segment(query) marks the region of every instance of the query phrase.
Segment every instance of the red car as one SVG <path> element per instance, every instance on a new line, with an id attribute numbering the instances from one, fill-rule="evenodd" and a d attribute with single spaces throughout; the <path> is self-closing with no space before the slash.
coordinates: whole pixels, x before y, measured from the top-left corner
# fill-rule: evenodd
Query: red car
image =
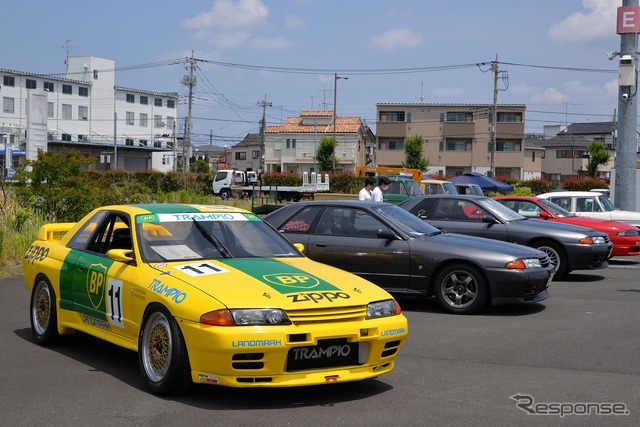
<path id="1" fill-rule="evenodd" d="M 612 256 L 631 256 L 640 255 L 640 233 L 638 229 L 632 225 L 620 222 L 574 215 L 556 204 L 548 200 L 535 197 L 515 196 L 497 196 L 492 198 L 516 212 L 528 218 L 567 223 L 597 230 L 607 233 L 613 245 L 613 249 Z"/>

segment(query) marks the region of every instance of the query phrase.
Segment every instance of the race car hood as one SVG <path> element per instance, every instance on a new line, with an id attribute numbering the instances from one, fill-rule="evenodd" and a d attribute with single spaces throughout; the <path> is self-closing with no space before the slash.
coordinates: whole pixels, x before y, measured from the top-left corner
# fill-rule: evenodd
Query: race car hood
<path id="1" fill-rule="evenodd" d="M 154 268 L 171 277 L 161 279 L 167 281 L 179 280 L 190 287 L 194 287 L 216 299 L 229 308 L 279 307 L 285 309 L 296 309 L 361 305 L 392 298 L 385 290 L 348 272 L 301 257 L 294 258 L 236 258 L 209 260 L 205 261 L 156 264 Z"/>

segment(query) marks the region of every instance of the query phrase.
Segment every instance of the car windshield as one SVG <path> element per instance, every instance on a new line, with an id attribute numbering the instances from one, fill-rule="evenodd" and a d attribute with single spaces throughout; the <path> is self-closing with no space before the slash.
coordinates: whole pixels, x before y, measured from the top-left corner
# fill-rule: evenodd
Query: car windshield
<path id="1" fill-rule="evenodd" d="M 508 222 L 513 221 L 525 220 L 527 218 L 496 201 L 492 199 L 488 198 L 478 199 L 477 203 L 484 208 L 490 212 L 494 215 L 503 220 Z"/>
<path id="2" fill-rule="evenodd" d="M 555 215 L 561 218 L 568 218 L 576 216 L 565 209 L 554 203 L 546 199 L 539 199 L 539 203 L 546 207 L 550 211 Z"/>
<path id="3" fill-rule="evenodd" d="M 601 195 L 596 197 L 599 200 L 603 210 L 606 212 L 608 212 L 612 211 L 616 209 L 612 202 L 605 196 Z"/>
<path id="4" fill-rule="evenodd" d="M 136 220 L 136 232 L 142 257 L 145 262 L 153 262 L 245 257 L 258 258 L 287 257 L 299 257 L 299 253 L 289 242 L 255 215 L 236 212 L 232 213 L 172 213 L 149 215 L 137 215 Z"/>
<path id="5" fill-rule="evenodd" d="M 437 229 L 416 216 L 401 208 L 395 205 L 387 204 L 381 204 L 383 205 L 373 207 L 372 210 L 392 224 L 399 228 L 405 233 L 412 236 L 430 235 L 441 232 Z"/>

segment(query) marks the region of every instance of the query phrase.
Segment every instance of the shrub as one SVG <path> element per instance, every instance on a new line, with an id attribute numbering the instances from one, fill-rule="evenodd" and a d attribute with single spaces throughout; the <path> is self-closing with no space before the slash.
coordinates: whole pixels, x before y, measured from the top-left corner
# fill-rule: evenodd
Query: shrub
<path id="1" fill-rule="evenodd" d="M 598 178 L 594 178 L 589 177 L 585 178 L 569 178 L 562 181 L 562 188 L 568 191 L 588 191 L 595 188 L 609 188 L 609 184 L 605 180 Z"/>

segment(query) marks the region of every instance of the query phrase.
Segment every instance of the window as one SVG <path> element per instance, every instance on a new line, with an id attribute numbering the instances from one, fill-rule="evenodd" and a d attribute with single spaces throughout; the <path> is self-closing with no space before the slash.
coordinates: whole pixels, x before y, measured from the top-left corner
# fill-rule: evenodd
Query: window
<path id="1" fill-rule="evenodd" d="M 88 142 L 88 140 L 86 136 L 81 134 L 78 134 L 78 141 L 81 142 Z"/>
<path id="2" fill-rule="evenodd" d="M 50 92 L 54 92 L 54 83 L 52 82 L 44 82 L 43 85 L 44 90 Z"/>
<path id="3" fill-rule="evenodd" d="M 447 112 L 446 115 L 446 121 L 449 122 L 472 122 L 473 120 L 473 113 L 471 112 Z"/>
<path id="4" fill-rule="evenodd" d="M 79 96 L 88 97 L 89 91 L 90 90 L 86 87 L 79 87 L 78 90 L 78 94 Z"/>
<path id="5" fill-rule="evenodd" d="M 496 151 L 503 152 L 517 152 L 521 151 L 521 145 L 520 141 L 512 140 L 496 140 Z"/>
<path id="6" fill-rule="evenodd" d="M 167 129 L 169 129 L 173 130 L 175 127 L 175 118 L 167 115 L 166 122 Z"/>
<path id="7" fill-rule="evenodd" d="M 62 114 L 62 119 L 72 119 L 72 106 L 69 104 L 62 104 L 62 111 L 61 116 Z"/>
<path id="8" fill-rule="evenodd" d="M 509 123 L 518 122 L 522 122 L 522 113 L 518 112 L 519 113 L 510 112 L 512 113 L 498 112 L 497 115 L 497 122 Z"/>
<path id="9" fill-rule="evenodd" d="M 3 82 L 4 86 L 9 86 L 14 87 L 15 85 L 15 77 L 11 76 L 3 76 Z"/>
<path id="10" fill-rule="evenodd" d="M 52 102 L 48 102 L 47 107 L 47 114 L 48 118 L 53 118 L 54 116 L 54 103 Z"/>
<path id="11" fill-rule="evenodd" d="M 30 79 L 26 79 L 26 88 L 29 89 L 36 89 L 37 87 L 37 85 L 36 80 Z"/>
<path id="12" fill-rule="evenodd" d="M 126 138 L 125 141 L 125 145 L 128 146 L 133 146 L 134 144 L 134 140 L 130 138 Z"/>
<path id="13" fill-rule="evenodd" d="M 93 72 L 93 76 L 94 80 L 97 80 L 98 78 L 98 74 L 99 76 L 98 70 L 94 70 Z"/>
<path id="14" fill-rule="evenodd" d="M 62 141 L 71 142 L 72 138 L 70 134 L 64 133 L 61 135 L 61 139 Z"/>
<path id="15" fill-rule="evenodd" d="M 135 103 L 135 95 L 133 94 L 126 94 L 126 102 L 129 103 Z"/>
<path id="16" fill-rule="evenodd" d="M 140 140 L 139 141 L 139 145 L 142 146 L 146 147 L 148 144 L 148 140 L 142 139 Z"/>
<path id="17" fill-rule="evenodd" d="M 384 150 L 404 150 L 404 141 L 402 140 L 390 140 L 386 139 L 388 140 L 381 140 L 380 143 L 379 149 Z"/>
<path id="18" fill-rule="evenodd" d="M 472 143 L 470 139 L 462 139 L 458 140 L 446 139 L 446 151 L 471 151 L 471 147 Z"/>
<path id="19" fill-rule="evenodd" d="M 390 122 L 404 122 L 405 120 L 405 114 L 403 111 L 399 112 L 388 112 L 383 111 L 379 112 L 379 121 Z"/>
<path id="20" fill-rule="evenodd" d="M 260 151 L 258 150 L 253 150 L 252 153 L 252 158 L 254 159 L 258 159 L 260 154 Z"/>
<path id="21" fill-rule="evenodd" d="M 145 96 L 141 95 L 140 98 L 140 104 L 144 105 L 148 105 L 148 96 Z"/>
<path id="22" fill-rule="evenodd" d="M 235 155 L 235 159 L 238 160 L 246 160 L 246 152 L 236 152 Z"/>
<path id="23" fill-rule="evenodd" d="M 160 115 L 154 115 L 154 127 L 156 128 L 160 128 L 164 126 L 164 124 L 162 120 L 162 116 Z"/>
<path id="24" fill-rule="evenodd" d="M 63 84 L 62 87 L 62 93 L 65 94 L 72 94 L 72 87 L 71 85 Z"/>
<path id="25" fill-rule="evenodd" d="M 143 127 L 148 127 L 148 114 L 144 113 L 140 113 L 140 126 Z"/>
<path id="26" fill-rule="evenodd" d="M 134 112 L 131 112 L 127 111 L 126 114 L 126 124 L 129 125 L 134 125 L 135 117 L 135 116 Z"/>
<path id="27" fill-rule="evenodd" d="M 169 108 L 174 109 L 175 107 L 175 100 L 167 100 L 167 108 Z"/>
<path id="28" fill-rule="evenodd" d="M 163 100 L 160 98 L 154 98 L 154 106 L 161 107 L 163 106 Z"/>
<path id="29" fill-rule="evenodd" d="M 532 150 L 531 155 L 531 161 L 534 162 L 535 162 L 536 158 L 536 152 Z"/>
<path id="30" fill-rule="evenodd" d="M 162 142 L 158 140 L 154 141 L 154 148 L 162 148 Z"/>
<path id="31" fill-rule="evenodd" d="M 14 113 L 15 109 L 15 99 L 12 97 L 3 97 L 3 112 L 6 113 Z"/>
<path id="32" fill-rule="evenodd" d="M 296 139 L 286 139 L 286 148 L 289 149 L 295 149 L 296 147 Z"/>
<path id="33" fill-rule="evenodd" d="M 78 119 L 81 120 L 88 120 L 88 107 L 86 106 L 78 106 Z"/>
<path id="34" fill-rule="evenodd" d="M 556 150 L 556 158 L 568 158 L 570 157 L 570 153 L 569 150 Z"/>

